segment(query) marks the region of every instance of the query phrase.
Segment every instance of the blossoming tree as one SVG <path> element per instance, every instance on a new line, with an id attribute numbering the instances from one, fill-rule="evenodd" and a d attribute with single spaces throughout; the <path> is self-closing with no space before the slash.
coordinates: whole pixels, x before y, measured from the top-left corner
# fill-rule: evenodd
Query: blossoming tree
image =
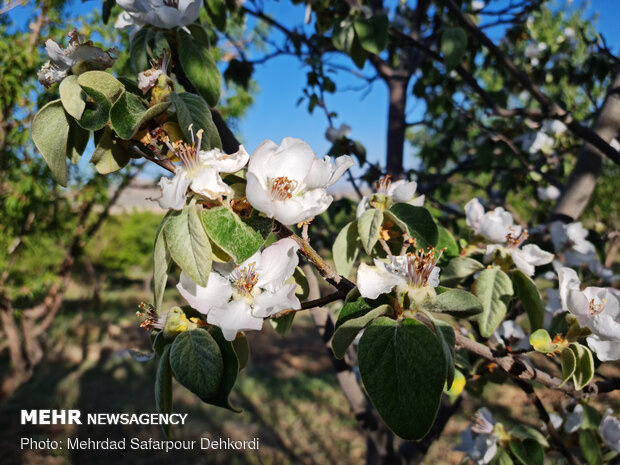
<path id="1" fill-rule="evenodd" d="M 238 375 L 249 359 L 246 332 L 262 330 L 266 319 L 284 335 L 297 312 L 340 302 L 336 321 L 322 329 L 334 362 L 359 369 L 359 383 L 346 389 L 363 389 L 380 418 L 369 408 L 358 416 L 373 448 L 382 449 L 377 432 L 387 428 L 406 441 L 434 440 L 465 392 L 480 390 L 490 380 L 514 384 L 525 392 L 539 413 L 539 429 L 527 424 L 502 424 L 486 408 L 477 413 L 475 424 L 464 433 L 462 447 L 475 463 L 543 464 L 546 456 L 571 463 L 609 463 L 620 451 L 620 421 L 607 411 L 603 416 L 587 400 L 618 388 L 618 378 L 603 379 L 595 370 L 606 363 L 620 358 L 620 312 L 617 276 L 601 262 L 581 223 L 552 223 L 549 228 L 516 224 L 514 215 L 502 206 L 487 208 L 476 198 L 463 205 L 466 229 L 454 237 L 435 208 L 432 213 L 414 181 L 383 176 L 361 201 L 333 240 L 331 261 L 314 248 L 312 232 L 334 201 L 328 190 L 352 167 L 363 152 L 344 127 L 327 132 L 334 145 L 331 156 L 318 157 L 306 142 L 290 136 L 277 143 L 267 139 L 250 156 L 234 137 L 217 111 L 222 77 L 210 49 L 211 32 L 200 22 L 201 2 L 189 0 L 117 1 L 122 9 L 115 26 L 130 29 L 130 55 L 136 78 L 116 77 L 105 70 L 113 63 L 114 50 L 101 50 L 72 31 L 68 45 L 46 42 L 49 59 L 38 75 L 45 86 L 58 85 L 59 98 L 42 107 L 32 122 L 32 137 L 58 184 L 67 183 L 67 159 L 81 156 L 91 135 L 96 147 L 91 161 L 102 176 L 123 169 L 134 159 L 144 159 L 169 172 L 160 179 L 160 205 L 168 211 L 154 235 L 153 301 L 142 305 L 142 326 L 149 331 L 158 366 L 155 388 L 157 409 L 171 412 L 173 378 L 208 404 L 235 410 L 229 398 Z M 421 40 L 416 34 L 404 36 L 402 23 L 413 10 L 401 4 L 390 23 L 384 12 L 362 5 L 337 5 L 327 19 L 325 6 L 308 4 L 309 12 L 321 15 L 317 25 L 331 32 L 332 45 L 357 60 L 377 60 L 390 41 L 408 44 Z M 495 46 L 455 2 L 447 0 L 445 6 L 462 26 L 444 30 L 440 54 L 424 43 L 420 50 L 453 68 L 485 97 L 486 93 L 460 63 L 463 52 L 458 41 L 476 38 L 493 51 Z M 619 154 L 599 134 L 576 121 L 530 82 L 529 91 L 571 129 L 612 159 Z M 248 8 L 215 0 L 204 2 L 209 23 L 225 31 L 227 18 Z M 178 277 L 177 291 L 189 305 L 165 309 L 162 298 L 171 273 Z M 551 413 L 536 392 L 544 388 L 565 394 L 567 402 Z M 316 281 L 315 272 L 333 289 L 330 293 L 308 300 L 309 285 Z M 405 447 L 396 452 L 390 445 L 378 455 L 385 464 L 409 459 Z M 549 134 L 526 143 L 537 152 L 547 150 Z M 420 0 L 414 21 L 421 23 L 429 5 Z M 393 176 L 404 174 L 398 164 L 387 162 Z M 532 60 L 546 49 L 537 46 L 526 53 Z M 512 61 L 505 66 L 518 78 L 522 72 Z M 546 303 L 540 292 L 543 274 L 548 296 Z M 599 284 L 582 288 L 581 280 Z M 548 358 L 555 362 L 551 367 L 540 360 Z"/>

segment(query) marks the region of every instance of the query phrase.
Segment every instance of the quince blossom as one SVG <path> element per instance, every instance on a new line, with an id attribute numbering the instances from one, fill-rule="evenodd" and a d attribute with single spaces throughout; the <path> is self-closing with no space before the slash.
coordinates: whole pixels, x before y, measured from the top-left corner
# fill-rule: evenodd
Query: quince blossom
<path id="1" fill-rule="evenodd" d="M 476 412 L 474 424 L 468 427 L 461 435 L 461 442 L 454 450 L 466 452 L 469 458 L 478 465 L 485 465 L 491 462 L 497 453 L 498 449 L 498 434 L 496 434 L 496 428 L 502 430 L 501 424 L 496 425 L 496 421 L 492 416 L 488 409 L 482 408 Z"/>
<path id="2" fill-rule="evenodd" d="M 86 71 L 93 70 L 104 70 L 112 66 L 115 59 L 112 55 L 116 49 L 103 50 L 93 46 L 91 41 L 84 42 L 80 42 L 80 38 L 75 28 L 67 35 L 70 39 L 69 45 L 63 50 L 53 39 L 48 39 L 45 43 L 47 53 L 50 59 L 38 72 L 38 81 L 47 88 L 57 82 L 61 81 L 70 74 L 79 74 Z"/>
<path id="3" fill-rule="evenodd" d="M 180 276 L 180 281 L 176 288 L 193 308 L 206 315 L 208 323 L 220 327 L 225 338 L 230 341 L 234 340 L 239 331 L 260 330 L 264 318 L 284 310 L 302 308 L 299 300 L 295 295 L 296 283 L 284 284 L 293 274 L 298 263 L 297 251 L 299 247 L 293 239 L 281 239 L 232 269 L 228 265 L 215 264 L 214 269 L 210 274 L 206 287 L 197 286 L 183 271 Z"/>
<path id="4" fill-rule="evenodd" d="M 366 298 L 376 299 L 379 295 L 389 293 L 396 287 L 398 293 L 408 296 L 412 309 L 428 300 L 433 300 L 436 296 L 435 288 L 439 285 L 439 278 L 440 268 L 436 266 L 442 254 L 443 250 L 436 257 L 434 248 L 430 247 L 426 253 L 420 248 L 417 253 L 410 253 L 398 256 L 391 256 L 389 264 L 376 258 L 373 267 L 363 263 L 359 266 L 357 274 L 357 285 L 361 295 Z"/>
<path id="5" fill-rule="evenodd" d="M 612 415 L 613 411 L 608 408 L 599 426 L 599 432 L 605 443 L 613 450 L 620 453 L 620 421 Z"/>
<path id="6" fill-rule="evenodd" d="M 535 267 L 550 263 L 553 259 L 553 254 L 540 249 L 536 244 L 530 244 L 520 247 L 528 236 L 527 231 L 514 224 L 512 214 L 499 206 L 495 210 L 485 213 L 484 209 L 478 200 L 474 197 L 465 207 L 467 224 L 476 233 L 495 243 L 487 246 L 484 258 L 486 262 L 490 262 L 495 254 L 510 255 L 516 267 L 530 277 L 534 274 Z"/>
<path id="7" fill-rule="evenodd" d="M 256 149 L 251 158 L 248 167 L 246 193 L 248 202 L 256 209 L 286 225 L 292 225 L 309 220 L 326 210 L 334 199 L 326 193 L 326 188 L 334 184 L 354 162 L 349 156 L 345 155 L 336 158 L 333 163 L 331 157 L 327 156 L 323 159 L 316 158 L 310 146 L 299 139 L 286 137 L 278 147 L 272 140 L 266 140 Z"/>
<path id="8" fill-rule="evenodd" d="M 326 131 L 325 136 L 328 141 L 334 143 L 342 137 L 347 137 L 351 134 L 351 129 L 346 123 L 342 123 L 339 128 L 334 128 L 336 127 L 330 126 Z"/>
<path id="9" fill-rule="evenodd" d="M 620 360 L 620 303 L 618 291 L 612 288 L 588 287 L 583 290 L 580 289 L 580 282 L 575 271 L 570 268 L 564 267 L 558 269 L 560 296 L 563 308 L 575 316 L 580 326 L 589 328 L 593 333 L 587 337 L 587 344 L 597 355 L 601 361 Z"/>
<path id="10" fill-rule="evenodd" d="M 207 151 L 199 150 L 202 138 L 202 129 L 197 132 L 197 143 L 193 140 L 191 145 L 179 141 L 172 144 L 166 140 L 166 145 L 181 161 L 183 165 L 177 166 L 172 179 L 161 177 L 159 184 L 162 190 L 162 196 L 157 200 L 162 208 L 179 210 L 184 207 L 188 188 L 197 194 L 215 201 L 224 195 L 231 195 L 233 190 L 221 180 L 220 173 L 233 173 L 240 170 L 247 162 L 249 157 L 243 146 L 239 146 L 239 151 L 233 154 L 224 154 L 217 148 Z"/>
<path id="11" fill-rule="evenodd" d="M 115 24 L 116 29 L 124 29 L 134 26 L 140 28 L 145 25 L 149 24 L 159 28 L 166 29 L 177 27 L 184 27 L 196 21 L 200 14 L 200 7 L 202 2 L 198 0 L 117 0 L 116 3 L 124 10 L 118 18 Z"/>
<path id="12" fill-rule="evenodd" d="M 383 210 L 389 209 L 393 203 L 408 203 L 414 206 L 423 206 L 425 195 L 415 197 L 417 186 L 415 181 L 408 182 L 404 180 L 399 180 L 392 183 L 389 175 L 376 182 L 376 192 L 370 195 L 364 196 L 358 205 L 356 215 L 358 219 L 367 209 L 376 208 Z"/>

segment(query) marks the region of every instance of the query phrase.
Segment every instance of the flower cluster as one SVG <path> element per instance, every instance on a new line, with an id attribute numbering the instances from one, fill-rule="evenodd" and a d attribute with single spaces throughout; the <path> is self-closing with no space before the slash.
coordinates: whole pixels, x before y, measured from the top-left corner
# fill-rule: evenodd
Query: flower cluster
<path id="1" fill-rule="evenodd" d="M 528 232 L 515 224 L 511 213 L 500 207 L 485 213 L 484 208 L 475 197 L 465 207 L 467 225 L 477 234 L 494 243 L 487 245 L 485 253 L 485 261 L 490 262 L 496 254 L 503 255 L 509 255 L 517 268 L 530 277 L 534 274 L 535 266 L 549 264 L 553 259 L 553 254 L 544 251 L 534 244 L 522 245 L 528 237 Z"/>
<path id="2" fill-rule="evenodd" d="M 358 205 L 356 215 L 358 219 L 367 209 L 374 208 L 384 210 L 389 209 L 393 203 L 408 203 L 414 206 L 422 206 L 425 199 L 424 195 L 416 197 L 417 184 L 415 181 L 409 182 L 401 180 L 392 183 L 391 178 L 388 174 L 376 183 L 375 193 L 369 195 L 363 196 Z"/>

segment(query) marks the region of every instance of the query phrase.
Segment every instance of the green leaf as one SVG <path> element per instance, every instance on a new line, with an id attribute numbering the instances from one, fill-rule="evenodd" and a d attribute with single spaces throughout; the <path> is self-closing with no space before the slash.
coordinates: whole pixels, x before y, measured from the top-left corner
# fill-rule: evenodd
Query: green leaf
<path id="1" fill-rule="evenodd" d="M 446 70 L 449 71 L 456 67 L 460 62 L 467 48 L 467 35 L 463 29 L 459 27 L 454 28 L 448 28 L 443 31 L 441 38 L 441 51 L 444 58 L 444 62 Z"/>
<path id="2" fill-rule="evenodd" d="M 171 94 L 170 99 L 175 107 L 177 119 L 186 140 L 191 140 L 191 135 L 189 129 L 191 124 L 195 133 L 202 128 L 204 132 L 201 146 L 202 150 L 209 150 L 215 148 L 222 148 L 221 141 L 215 125 L 213 122 L 211 112 L 205 101 L 199 96 L 185 92 L 178 94 Z"/>
<path id="3" fill-rule="evenodd" d="M 489 463 L 489 465 L 513 465 L 513 461 L 508 452 L 504 449 L 500 449 Z"/>
<path id="4" fill-rule="evenodd" d="M 458 289 L 452 289 L 438 295 L 437 299 L 432 308 L 428 310 L 439 312 L 446 313 L 456 317 L 465 318 L 479 314 L 483 311 L 482 305 L 479 299 L 474 295 L 466 291 Z"/>
<path id="5" fill-rule="evenodd" d="M 55 181 L 65 187 L 67 183 L 67 165 L 66 161 L 70 128 L 69 121 L 60 100 L 55 100 L 45 105 L 41 109 L 35 116 L 32 125 L 32 138 L 35 145 L 43 157 L 50 170 Z"/>
<path id="6" fill-rule="evenodd" d="M 150 68 L 149 59 L 147 52 L 147 44 L 153 37 L 155 33 L 150 27 L 143 27 L 135 33 L 131 41 L 129 50 L 131 66 L 135 73 L 138 73 L 146 70 Z"/>
<path id="7" fill-rule="evenodd" d="M 150 54 L 154 59 L 158 59 L 164 52 L 172 50 L 169 44 L 165 33 L 161 31 L 157 31 L 151 41 L 146 45 L 150 45 L 147 50 L 148 52 L 150 49 Z"/>
<path id="8" fill-rule="evenodd" d="M 510 450 L 522 465 L 544 465 L 544 452 L 542 446 L 536 441 L 531 439 L 527 439 L 523 441 L 519 441 L 511 440 L 509 444 Z"/>
<path id="9" fill-rule="evenodd" d="M 112 105 L 125 90 L 121 82 L 109 73 L 102 71 L 89 71 L 78 76 L 78 83 L 86 92 L 86 89 L 91 89 L 103 95 Z"/>
<path id="10" fill-rule="evenodd" d="M 582 402 L 581 404 L 582 408 L 582 421 L 580 427 L 582 429 L 587 429 L 595 431 L 598 431 L 600 424 L 602 420 L 602 415 L 597 409 L 586 403 Z"/>
<path id="11" fill-rule="evenodd" d="M 557 344 L 553 343 L 551 337 L 545 329 L 539 329 L 530 335 L 529 341 L 535 351 L 542 353 L 547 354 L 555 352 L 558 348 Z"/>
<path id="12" fill-rule="evenodd" d="M 381 227 L 383 220 L 383 212 L 377 209 L 370 209 L 365 211 L 357 221 L 357 230 L 364 250 L 370 255 L 379 238 Z"/>
<path id="13" fill-rule="evenodd" d="M 108 22 L 113 8 L 116 4 L 116 0 L 103 0 L 102 9 L 102 20 L 103 24 L 107 24 Z"/>
<path id="14" fill-rule="evenodd" d="M 92 156 L 90 162 L 94 164 L 97 171 L 101 174 L 108 174 L 119 170 L 128 164 L 131 158 L 129 154 L 120 144 L 119 140 L 113 137 L 112 131 L 107 125 L 104 129 L 95 133 L 95 142 L 96 146 Z"/>
<path id="15" fill-rule="evenodd" d="M 527 313 L 530 324 L 531 332 L 543 327 L 545 307 L 535 283 L 526 275 L 521 270 L 517 270 L 512 273 L 512 278 L 516 295 L 520 300 Z"/>
<path id="16" fill-rule="evenodd" d="M 561 355 L 562 381 L 560 386 L 564 385 L 567 381 L 571 379 L 576 369 L 577 361 L 574 352 L 569 348 L 562 350 Z"/>
<path id="17" fill-rule="evenodd" d="M 386 15 L 379 15 L 371 18 L 357 17 L 354 21 L 354 28 L 362 48 L 371 53 L 378 54 L 387 46 L 389 21 Z"/>
<path id="18" fill-rule="evenodd" d="M 445 257 L 455 257 L 459 255 L 459 247 L 450 231 L 442 226 L 438 224 L 438 240 L 436 248 L 439 249 L 446 249 L 443 253 Z"/>
<path id="19" fill-rule="evenodd" d="M 397 322 L 384 316 L 373 321 L 366 329 L 360 341 L 358 352 L 360 374 L 368 395 L 382 418 L 395 434 L 407 440 L 419 440 L 428 432 L 434 421 L 439 405 L 447 373 L 446 361 L 441 343 L 434 333 L 420 322 L 412 319 L 407 319 Z"/>
<path id="20" fill-rule="evenodd" d="M 405 203 L 397 203 L 391 207 L 390 211 L 400 220 L 406 224 L 409 236 L 416 239 L 416 247 L 425 249 L 430 246 L 434 247 L 437 243 L 439 235 L 437 227 L 430 213 L 426 208 L 413 206 Z"/>
<path id="21" fill-rule="evenodd" d="M 233 348 L 237 356 L 239 367 L 239 371 L 245 368 L 249 362 L 250 354 L 250 350 L 246 335 L 238 335 L 232 343 Z"/>
<path id="22" fill-rule="evenodd" d="M 356 34 L 353 23 L 349 18 L 335 23 L 332 34 L 332 42 L 337 49 L 344 52 L 351 57 L 358 68 L 362 69 L 368 55 L 367 51 L 363 49 L 359 39 Z"/>
<path id="23" fill-rule="evenodd" d="M 511 436 L 521 440 L 530 439 L 534 440 L 544 447 L 549 447 L 549 443 L 545 436 L 537 429 L 531 426 L 523 424 L 517 424 L 510 432 Z"/>
<path id="24" fill-rule="evenodd" d="M 205 0 L 204 4 L 210 18 L 217 29 L 224 32 L 226 28 L 226 5 L 224 0 Z"/>
<path id="25" fill-rule="evenodd" d="M 579 445 L 582 453 L 588 465 L 602 465 L 603 462 L 602 455 L 598 439 L 595 431 L 589 430 L 579 430 Z"/>
<path id="26" fill-rule="evenodd" d="M 93 89 L 86 87 L 82 87 L 82 88 L 89 98 L 85 109 L 80 120 L 77 121 L 79 125 L 85 129 L 95 131 L 104 128 L 109 120 L 109 116 L 111 105 L 105 95 Z"/>
<path id="27" fill-rule="evenodd" d="M 170 106 L 170 102 L 162 102 L 146 109 L 141 99 L 132 93 L 124 92 L 122 96 L 115 102 L 110 111 L 110 121 L 115 132 L 122 139 L 131 139 L 138 131 L 143 124 L 164 112 Z"/>
<path id="28" fill-rule="evenodd" d="M 475 283 L 475 295 L 481 300 L 483 311 L 476 317 L 482 337 L 490 337 L 502 321 L 506 314 L 509 301 L 513 293 L 512 283 L 507 274 L 498 268 L 489 268 L 482 271 Z"/>
<path id="29" fill-rule="evenodd" d="M 208 49 L 197 45 L 190 34 L 179 28 L 177 32 L 178 45 L 177 50 L 179 61 L 183 70 L 190 81 L 210 106 L 216 106 L 219 99 L 221 91 L 221 76 L 216 64 Z"/>
<path id="30" fill-rule="evenodd" d="M 178 382 L 195 394 L 205 402 L 210 403 L 218 396 L 224 376 L 224 363 L 221 351 L 217 343 L 208 331 L 200 329 L 182 332 L 175 338 L 170 351 L 170 363 L 174 376 Z"/>
<path id="31" fill-rule="evenodd" d="M 190 204 L 180 211 L 173 212 L 164 226 L 165 240 L 172 260 L 198 285 L 202 287 L 206 287 L 211 266 L 211 250 L 209 239 L 196 209 L 195 205 Z"/>
<path id="32" fill-rule="evenodd" d="M 370 310 L 362 316 L 348 319 L 337 328 L 332 339 L 332 349 L 336 358 L 342 360 L 348 348 L 353 342 L 361 330 L 370 324 L 376 318 L 390 314 L 394 310 L 388 305 L 383 305 Z"/>
<path id="33" fill-rule="evenodd" d="M 358 225 L 357 221 L 353 221 L 344 227 L 338 234 L 332 248 L 333 256 L 336 270 L 341 276 L 348 277 L 360 251 L 360 244 L 358 236 Z"/>
<path id="34" fill-rule="evenodd" d="M 210 42 L 209 35 L 205 28 L 201 24 L 197 23 L 192 23 L 185 27 L 190 31 L 193 38 L 199 46 L 208 49 L 210 48 Z"/>
<path id="35" fill-rule="evenodd" d="M 209 403 L 218 406 L 237 412 L 241 411 L 230 404 L 229 396 L 236 382 L 239 370 L 239 361 L 232 343 L 225 339 L 220 329 L 216 326 L 212 326 L 207 329 L 219 347 L 222 356 L 223 364 L 223 372 L 222 381 L 216 394 L 213 398 L 209 400 Z"/>
<path id="36" fill-rule="evenodd" d="M 572 343 L 568 346 L 574 353 L 576 360 L 576 367 L 573 376 L 573 380 L 576 390 L 581 390 L 592 380 L 594 373 L 594 362 L 592 354 L 589 348 L 577 343 Z"/>
<path id="37" fill-rule="evenodd" d="M 335 327 L 336 330 L 347 321 L 353 319 L 362 317 L 371 310 L 389 302 L 385 296 L 381 296 L 377 299 L 374 300 L 366 299 L 360 295 L 358 290 L 355 287 L 347 296 L 344 305 L 339 312 Z"/>
<path id="38" fill-rule="evenodd" d="M 295 317 L 296 312 L 292 312 L 277 318 L 271 318 L 270 321 L 275 330 L 279 335 L 283 337 L 287 334 L 291 327 Z"/>
<path id="39" fill-rule="evenodd" d="M 255 230 L 242 221 L 233 211 L 228 208 L 222 206 L 209 209 L 205 209 L 201 212 L 202 222 L 208 235 L 215 244 L 234 259 L 236 263 L 241 263 L 256 253 L 264 243 L 265 239 L 260 232 Z"/>
<path id="40" fill-rule="evenodd" d="M 171 345 L 166 345 L 160 358 L 157 371 L 155 383 L 155 401 L 157 413 L 168 414 L 172 413 L 172 372 L 170 364 L 170 355 Z M 166 437 L 171 437 L 171 424 L 161 424 Z"/>
<path id="41" fill-rule="evenodd" d="M 67 154 L 72 164 L 77 164 L 81 158 L 88 143 L 90 136 L 90 131 L 86 130 L 81 127 L 74 121 L 70 121 L 70 127 L 67 145 Z"/>
<path id="42" fill-rule="evenodd" d="M 446 388 L 450 389 L 453 383 L 455 376 L 455 345 L 456 341 L 454 331 L 449 324 L 441 320 L 434 318 L 430 318 L 431 322 L 432 323 L 436 334 L 441 343 L 447 367 Z"/>
<path id="43" fill-rule="evenodd" d="M 86 104 L 82 96 L 82 89 L 78 83 L 78 75 L 70 75 L 61 82 L 59 86 L 59 92 L 61 101 L 66 112 L 75 119 L 78 120 L 82 117 Z"/>
<path id="44" fill-rule="evenodd" d="M 168 212 L 164 217 L 157 230 L 155 238 L 153 253 L 153 281 L 154 303 L 156 310 L 160 315 L 166 285 L 168 278 L 168 272 L 171 260 L 165 240 L 165 236 L 163 232 L 166 223 L 172 212 Z"/>
<path id="45" fill-rule="evenodd" d="M 440 280 L 441 284 L 447 286 L 455 286 L 468 277 L 485 268 L 479 261 L 466 257 L 455 257 L 450 261 L 446 267 L 441 269 Z"/>

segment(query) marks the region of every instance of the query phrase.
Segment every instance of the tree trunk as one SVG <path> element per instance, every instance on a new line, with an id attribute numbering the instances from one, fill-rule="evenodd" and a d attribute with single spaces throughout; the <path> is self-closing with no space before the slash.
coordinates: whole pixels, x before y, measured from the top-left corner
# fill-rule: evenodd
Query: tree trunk
<path id="1" fill-rule="evenodd" d="M 403 161 L 406 126 L 406 122 L 405 113 L 407 97 L 407 87 L 409 79 L 401 76 L 392 76 L 386 81 L 389 89 L 389 102 L 386 163 L 387 173 L 396 178 L 401 178 L 404 174 Z"/>
<path id="2" fill-rule="evenodd" d="M 586 143 L 580 151 L 577 162 L 571 174 L 566 188 L 550 217 L 550 221 L 558 220 L 566 222 L 576 221 L 586 207 L 595 189 L 597 179 L 600 174 L 604 155 L 591 144 Z M 593 131 L 608 143 L 617 135 L 620 128 L 620 69 L 616 74 L 608 91 L 606 99 L 599 113 L 593 126 Z"/>

